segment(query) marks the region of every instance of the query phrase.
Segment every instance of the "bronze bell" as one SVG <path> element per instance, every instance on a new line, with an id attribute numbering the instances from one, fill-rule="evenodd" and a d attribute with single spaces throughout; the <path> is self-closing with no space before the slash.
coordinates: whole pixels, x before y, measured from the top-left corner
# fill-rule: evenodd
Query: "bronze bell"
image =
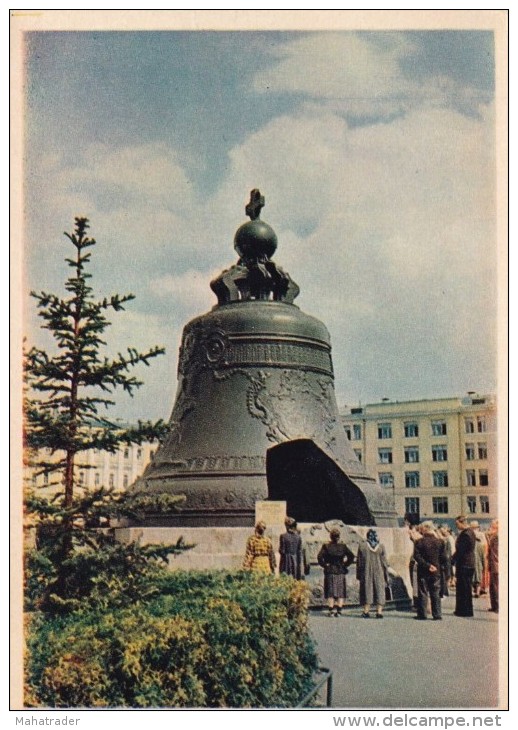
<path id="1" fill-rule="evenodd" d="M 336 519 L 352 525 L 395 525 L 393 499 L 366 474 L 349 443 L 340 420 L 334 390 L 330 337 L 324 324 L 292 304 L 300 288 L 271 258 L 278 244 L 274 230 L 259 217 L 265 198 L 255 189 L 245 210 L 251 219 L 239 228 L 234 238 L 239 261 L 210 283 L 219 302 L 211 311 L 190 321 L 184 328 L 178 364 L 178 389 L 167 436 L 134 488 L 148 492 L 167 492 L 186 496 L 180 512 L 148 517 L 147 524 L 204 526 L 253 524 L 256 500 L 287 500 L 287 513 L 300 522 L 319 522 Z"/>

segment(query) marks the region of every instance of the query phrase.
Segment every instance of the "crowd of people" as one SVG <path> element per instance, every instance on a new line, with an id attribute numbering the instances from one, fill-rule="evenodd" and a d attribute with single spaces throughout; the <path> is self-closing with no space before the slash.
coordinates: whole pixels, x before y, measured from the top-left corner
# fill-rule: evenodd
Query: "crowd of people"
<path id="1" fill-rule="evenodd" d="M 490 604 L 489 611 L 499 613 L 498 589 L 499 573 L 498 534 L 498 521 L 494 520 L 486 532 L 482 531 L 478 521 L 469 521 L 462 515 L 456 518 L 457 538 L 448 526 L 436 526 L 432 521 L 426 521 L 417 526 L 409 525 L 409 534 L 414 546 L 409 568 L 413 590 L 414 606 L 417 611 L 416 619 L 423 620 L 427 618 L 427 609 L 430 605 L 432 619 L 441 620 L 441 598 L 448 595 L 451 589 L 455 589 L 455 616 L 470 617 L 474 615 L 473 600 L 489 593 Z"/>
<path id="2" fill-rule="evenodd" d="M 498 521 L 494 520 L 485 533 L 477 521 L 470 522 L 462 515 L 456 518 L 457 537 L 447 525 L 436 525 L 430 520 L 417 525 L 406 523 L 413 550 L 409 566 L 416 620 L 426 620 L 430 613 L 433 620 L 442 620 L 442 598 L 455 591 L 455 616 L 473 617 L 473 600 L 488 593 L 490 601 L 489 611 L 499 613 L 498 584 L 499 571 L 498 548 Z M 356 577 L 359 582 L 359 595 L 363 618 L 371 618 L 371 607 L 375 606 L 374 616 L 379 619 L 383 618 L 383 609 L 390 594 L 390 575 L 397 575 L 388 564 L 387 553 L 375 529 L 369 529 L 358 547 L 356 555 L 340 538 L 340 531 L 335 527 L 329 531 L 329 541 L 323 544 L 316 559 L 324 572 L 324 592 L 329 616 L 341 616 L 347 593 L 346 577 L 352 564 L 356 563 Z M 279 538 L 280 572 L 300 580 L 309 573 L 310 567 L 296 521 L 288 516 L 285 521 L 286 532 Z M 265 534 L 266 524 L 261 521 L 256 525 L 254 534 L 248 538 L 243 568 L 258 572 L 275 573 L 277 565 L 273 543 Z"/>

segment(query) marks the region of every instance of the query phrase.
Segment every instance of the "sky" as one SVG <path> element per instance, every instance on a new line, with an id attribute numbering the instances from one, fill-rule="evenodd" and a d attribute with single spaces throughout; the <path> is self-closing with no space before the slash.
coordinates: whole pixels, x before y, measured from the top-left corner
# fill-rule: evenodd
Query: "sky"
<path id="1" fill-rule="evenodd" d="M 25 288 L 61 293 L 69 270 L 63 260 L 72 252 L 63 232 L 72 230 L 75 216 L 87 216 L 97 244 L 92 255 L 92 282 L 97 296 L 130 292 L 137 297 L 122 314 L 114 315 L 107 337 L 112 354 L 130 345 L 144 348 L 163 344 L 166 354 L 138 373 L 146 383 L 133 398 L 121 395 L 112 414 L 125 420 L 169 417 L 175 397 L 177 356 L 184 324 L 217 304 L 208 282 L 238 259 L 232 245 L 235 231 L 246 219 L 244 210 L 252 188 L 259 188 L 267 201 L 261 217 L 275 229 L 279 243 L 274 259 L 301 286 L 296 305 L 325 322 L 331 337 L 338 407 L 381 401 L 458 396 L 497 391 L 497 249 L 496 245 L 494 43 L 491 31 L 283 32 L 144 32 L 36 31 L 25 34 L 24 263 Z M 35 301 L 26 296 L 24 325 L 29 343 L 49 346 L 35 314 Z"/>

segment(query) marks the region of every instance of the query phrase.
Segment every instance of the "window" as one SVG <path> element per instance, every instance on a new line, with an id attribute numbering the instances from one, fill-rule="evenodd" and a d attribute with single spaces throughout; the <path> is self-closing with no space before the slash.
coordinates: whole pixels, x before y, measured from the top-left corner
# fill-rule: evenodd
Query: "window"
<path id="1" fill-rule="evenodd" d="M 432 445 L 432 460 L 435 462 L 447 461 L 447 449 L 445 445 Z"/>
<path id="2" fill-rule="evenodd" d="M 404 436 L 407 438 L 414 437 L 418 437 L 419 433 L 418 424 L 415 422 L 404 423 Z"/>
<path id="3" fill-rule="evenodd" d="M 448 497 L 432 497 L 432 509 L 434 514 L 448 514 Z"/>
<path id="4" fill-rule="evenodd" d="M 432 421 L 432 435 L 436 436 L 447 435 L 447 426 L 445 421 Z"/>
<path id="5" fill-rule="evenodd" d="M 354 449 L 354 452 L 359 461 L 362 462 L 362 450 L 360 449 Z"/>
<path id="6" fill-rule="evenodd" d="M 100 484 L 100 476 L 98 472 L 95 472 L 94 481 L 95 486 L 99 486 Z"/>
<path id="7" fill-rule="evenodd" d="M 476 497 L 474 496 L 467 496 L 466 501 L 467 499 L 467 508 L 469 513 L 471 514 L 475 514 L 476 512 Z"/>
<path id="8" fill-rule="evenodd" d="M 344 426 L 344 429 L 348 440 L 351 440 L 351 430 L 350 426 Z"/>
<path id="9" fill-rule="evenodd" d="M 466 485 L 469 486 L 476 486 L 476 477 L 475 470 L 466 470 Z"/>
<path id="10" fill-rule="evenodd" d="M 487 444 L 485 443 L 478 443 L 478 458 L 482 460 L 486 460 L 487 458 Z"/>
<path id="11" fill-rule="evenodd" d="M 49 473 L 47 472 L 45 472 L 43 476 L 43 481 L 44 485 L 48 485 L 49 483 Z"/>
<path id="12" fill-rule="evenodd" d="M 420 485 L 420 477 L 419 472 L 415 471 L 411 471 L 409 472 L 405 472 L 405 488 L 418 488 Z"/>
<path id="13" fill-rule="evenodd" d="M 390 423 L 382 423 L 378 425 L 378 439 L 388 439 L 392 438 L 392 431 Z"/>
<path id="14" fill-rule="evenodd" d="M 110 473 L 109 478 L 109 485 L 112 489 L 114 486 L 114 474 L 112 473 Z"/>
<path id="15" fill-rule="evenodd" d="M 433 471 L 433 487 L 448 487 L 448 471 Z"/>
<path id="16" fill-rule="evenodd" d="M 486 496 L 480 496 L 480 509 L 481 513 L 488 514 L 490 510 L 489 507 L 489 498 Z"/>
<path id="17" fill-rule="evenodd" d="M 419 451 L 418 447 L 404 447 L 404 455 L 405 463 L 419 463 Z"/>
<path id="18" fill-rule="evenodd" d="M 84 486 L 85 482 L 85 475 L 84 471 L 80 471 L 79 478 L 79 485 Z"/>
<path id="19" fill-rule="evenodd" d="M 124 451 L 124 458 L 127 459 L 129 458 L 129 448 L 125 448 Z"/>
<path id="20" fill-rule="evenodd" d="M 474 422 L 472 418 L 466 418 L 464 419 L 465 427 L 465 433 L 469 434 L 475 432 L 474 423 Z"/>
<path id="21" fill-rule="evenodd" d="M 478 433 L 482 433 L 486 432 L 486 420 L 484 416 L 478 416 L 477 419 L 477 429 Z"/>
<path id="22" fill-rule="evenodd" d="M 480 469 L 479 472 L 479 485 L 482 486 L 489 486 L 488 471 L 484 469 Z"/>
<path id="23" fill-rule="evenodd" d="M 465 446 L 465 456 L 466 460 L 474 460 L 475 458 L 475 447 L 473 443 L 466 443 Z"/>
<path id="24" fill-rule="evenodd" d="M 123 478 L 123 487 L 126 488 L 128 487 L 128 476 L 126 473 Z"/>
<path id="25" fill-rule="evenodd" d="M 382 463 L 387 464 L 392 463 L 392 449 L 385 448 L 381 448 L 379 449 L 378 450 L 378 459 L 379 463 Z"/>
<path id="26" fill-rule="evenodd" d="M 384 487 L 392 487 L 394 484 L 394 480 L 392 472 L 381 472 L 378 474 L 379 484 Z"/>
<path id="27" fill-rule="evenodd" d="M 136 457 L 139 461 L 142 457 L 142 450 L 143 449 L 139 448 L 138 447 Z"/>
<path id="28" fill-rule="evenodd" d="M 360 424 L 354 424 L 353 427 L 353 439 L 356 440 L 360 440 L 362 437 L 362 429 Z"/>
<path id="29" fill-rule="evenodd" d="M 419 515 L 419 497 L 409 497 L 405 499 L 405 513 Z"/>

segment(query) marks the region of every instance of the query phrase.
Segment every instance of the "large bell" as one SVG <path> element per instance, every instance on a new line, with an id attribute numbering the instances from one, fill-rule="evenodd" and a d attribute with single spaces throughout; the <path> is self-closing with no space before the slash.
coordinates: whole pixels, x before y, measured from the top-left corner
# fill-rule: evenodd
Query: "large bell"
<path id="1" fill-rule="evenodd" d="M 329 333 L 321 321 L 304 313 L 292 303 L 300 290 L 287 273 L 270 260 L 278 244 L 273 228 L 258 218 L 265 199 L 255 189 L 245 210 L 251 219 L 239 228 L 234 239 L 239 259 L 237 263 L 210 283 L 219 303 L 209 312 L 189 322 L 184 328 L 178 367 L 178 389 L 167 436 L 134 488 L 148 492 L 167 492 L 186 496 L 180 512 L 149 517 L 146 524 L 207 526 L 253 524 L 256 500 L 286 500 L 288 513 L 300 522 L 319 522 L 336 519 L 350 525 L 396 524 L 392 497 L 368 477 L 352 449 L 342 427 L 335 398 Z"/>

